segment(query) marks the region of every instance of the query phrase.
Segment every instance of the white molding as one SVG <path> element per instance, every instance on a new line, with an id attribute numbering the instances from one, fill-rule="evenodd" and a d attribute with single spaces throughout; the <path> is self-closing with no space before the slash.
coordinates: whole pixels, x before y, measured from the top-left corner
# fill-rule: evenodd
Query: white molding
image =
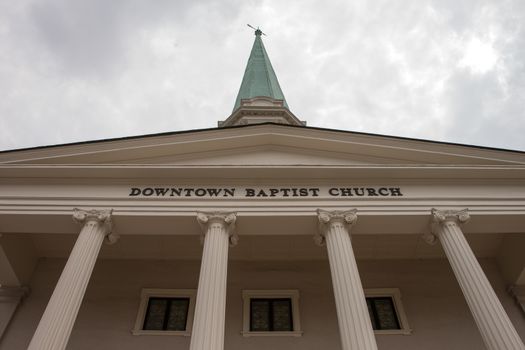
<path id="1" fill-rule="evenodd" d="M 523 164 L 523 157 L 522 153 L 468 146 L 390 137 L 382 135 L 368 135 L 342 131 L 310 128 L 295 128 L 283 125 L 254 125 L 244 128 L 196 130 L 145 137 L 106 140 L 102 142 L 91 142 L 80 144 L 60 145 L 44 148 L 37 148 L 0 153 L 0 163 L 14 163 L 34 161 L 73 162 L 86 163 L 97 157 L 107 162 L 129 159 L 146 158 L 165 155 L 171 151 L 176 153 L 193 153 L 211 150 L 219 150 L 242 146 L 249 147 L 267 144 L 303 147 L 307 145 L 311 148 L 332 151 L 343 151 L 374 156 L 381 154 L 396 159 L 408 159 L 416 162 L 430 159 L 432 163 L 443 162 L 451 160 L 461 164 L 470 163 L 478 164 L 486 161 L 510 164 L 514 163 Z"/>
<path id="2" fill-rule="evenodd" d="M 22 165 L 0 164 L 1 178 L 13 179 L 17 178 L 36 179 L 40 181 L 59 178 L 66 176 L 72 179 L 88 179 L 92 182 L 119 179 L 137 180 L 144 179 L 151 181 L 152 176 L 157 179 L 181 179 L 208 180 L 241 178 L 258 180 L 262 171 L 269 178 L 280 180 L 293 178 L 302 179 L 324 179 L 328 181 L 332 179 L 357 179 L 386 180 L 384 173 L 388 171 L 390 181 L 402 179 L 434 180 L 443 178 L 448 179 L 452 178 L 473 180 L 492 179 L 520 181 L 524 177 L 525 169 L 523 165 L 480 166 L 428 165 L 394 165 L 382 164 L 360 165 L 290 165 L 286 166 L 278 165 L 271 166 L 253 165 L 187 165 L 138 165 L 132 164 L 124 165 Z M 216 176 L 211 177 L 210 172 Z"/>
<path id="3" fill-rule="evenodd" d="M 412 335 L 412 330 L 409 325 L 408 321 L 402 302 L 401 293 L 399 288 L 374 288 L 372 289 L 364 289 L 365 297 L 390 297 L 392 298 L 395 310 L 401 329 L 395 330 L 373 330 L 376 335 Z"/>
<path id="4" fill-rule="evenodd" d="M 428 216 L 429 207 L 439 202 L 439 207 L 469 205 L 469 212 L 473 215 L 525 215 L 525 198 L 507 199 L 508 204 L 499 204 L 500 199 L 484 199 L 475 204 L 467 199 L 448 199 L 444 201 L 440 199 L 423 199 L 419 198 L 401 199 L 387 199 L 375 200 L 365 199 L 351 199 L 352 203 L 363 202 L 357 206 L 361 216 L 384 215 L 407 216 Z M 235 199 L 213 202 L 213 208 L 224 210 L 231 210 L 234 206 L 237 213 L 245 216 L 276 215 L 313 216 L 320 203 L 329 203 L 329 207 L 334 210 L 348 208 L 349 198 L 335 198 L 331 200 L 324 198 L 320 199 L 292 200 L 278 202 L 273 200 L 251 200 Z M 103 208 L 112 207 L 119 211 L 113 216 L 145 216 L 156 217 L 160 216 L 179 217 L 194 217 L 196 211 L 207 209 L 211 206 L 210 201 L 195 201 L 187 203 L 164 199 L 160 202 L 142 200 L 124 205 L 120 202 L 114 200 L 102 199 L 95 204 L 89 203 L 89 199 L 81 199 L 86 206 L 90 204 L 95 208 Z M 71 207 L 78 203 L 79 199 L 57 200 L 46 199 L 47 203 L 42 204 L 43 201 L 27 200 L 20 198 L 0 198 L 0 215 L 42 215 L 71 216 Z M 12 205 L 12 201 L 17 201 L 16 205 Z"/>
<path id="5" fill-rule="evenodd" d="M 302 336 L 300 320 L 299 301 L 299 290 L 242 290 L 243 304 L 243 328 L 241 333 L 244 337 L 261 336 L 289 336 L 298 337 Z M 292 313 L 293 331 L 287 332 L 254 332 L 250 331 L 250 300 L 253 298 L 291 298 L 292 306 Z"/>
<path id="6" fill-rule="evenodd" d="M 257 332 L 245 331 L 241 331 L 241 334 L 245 337 L 260 337 L 258 336 L 267 337 L 280 337 L 284 336 L 301 337 L 303 333 L 302 331 L 281 332 L 271 332 L 273 331 L 267 332 Z"/>
<path id="7" fill-rule="evenodd" d="M 190 336 L 192 328 L 195 307 L 196 289 L 165 289 L 143 288 L 141 292 L 141 299 L 134 327 L 132 330 L 132 335 L 160 335 L 183 336 Z M 153 297 L 186 297 L 190 299 L 186 324 L 186 331 L 172 331 L 146 330 L 142 329 L 146 314 L 149 298 Z"/>

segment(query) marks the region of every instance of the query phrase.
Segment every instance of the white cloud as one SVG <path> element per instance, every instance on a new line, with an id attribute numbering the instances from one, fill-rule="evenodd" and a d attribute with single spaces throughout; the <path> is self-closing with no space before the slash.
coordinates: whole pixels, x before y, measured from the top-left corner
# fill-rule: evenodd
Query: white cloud
<path id="1" fill-rule="evenodd" d="M 459 63 L 460 67 L 465 67 L 469 68 L 471 72 L 481 74 L 483 74 L 495 68 L 499 57 L 499 55 L 493 47 L 490 42 L 484 42 L 477 38 L 472 38 L 466 45 L 463 57 Z"/>

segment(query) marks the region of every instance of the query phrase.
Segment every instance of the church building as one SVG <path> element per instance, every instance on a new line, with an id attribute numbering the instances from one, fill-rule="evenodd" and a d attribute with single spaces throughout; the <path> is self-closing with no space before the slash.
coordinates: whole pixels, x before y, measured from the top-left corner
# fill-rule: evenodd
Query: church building
<path id="1" fill-rule="evenodd" d="M 524 350 L 525 328 L 525 152 L 311 127 L 291 112 L 257 29 L 251 53 L 231 115 L 212 128 L 40 147 L 0 152 L 0 350 L 168 349 L 173 350 Z"/>

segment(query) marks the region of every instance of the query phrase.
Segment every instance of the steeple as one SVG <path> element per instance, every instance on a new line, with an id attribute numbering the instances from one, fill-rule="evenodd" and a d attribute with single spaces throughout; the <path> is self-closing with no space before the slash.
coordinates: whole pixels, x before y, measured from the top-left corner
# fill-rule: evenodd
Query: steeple
<path id="1" fill-rule="evenodd" d="M 285 98 L 264 46 L 261 36 L 264 33 L 258 28 L 255 32 L 255 38 L 245 71 L 239 92 L 236 99 L 233 111 L 241 106 L 241 100 L 261 96 L 270 97 L 277 100 L 283 100 L 283 106 L 288 108 Z"/>
<path id="2" fill-rule="evenodd" d="M 283 124 L 300 125 L 304 126 L 306 123 L 299 120 L 289 111 L 288 106 L 269 58 L 264 46 L 261 36 L 265 35 L 258 27 L 255 31 L 255 38 L 242 81 L 235 103 L 232 113 L 225 121 L 219 121 L 219 127 L 270 122 Z"/>

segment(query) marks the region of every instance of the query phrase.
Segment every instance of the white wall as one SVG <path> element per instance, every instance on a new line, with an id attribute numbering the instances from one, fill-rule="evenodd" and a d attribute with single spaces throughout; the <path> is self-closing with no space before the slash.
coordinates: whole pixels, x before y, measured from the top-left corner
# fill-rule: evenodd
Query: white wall
<path id="1" fill-rule="evenodd" d="M 264 349 L 339 350 L 340 346 L 328 261 L 292 262 L 248 262 L 236 261 L 229 264 L 227 312 L 225 350 L 249 349 L 254 350 Z M 188 349 L 190 337 L 158 336 L 133 336 L 130 331 L 134 324 L 138 306 L 141 288 L 197 288 L 199 261 L 100 260 L 96 266 L 67 349 L 82 350 L 103 349 Z M 358 262 L 365 288 L 395 287 L 400 288 L 409 323 L 413 330 L 413 335 L 377 335 L 379 349 L 457 350 L 483 349 L 481 338 L 446 260 L 384 260 Z M 304 333 L 303 337 L 256 337 L 246 338 L 240 335 L 242 327 L 242 306 L 241 289 L 300 289 L 301 323 Z M 26 349 L 65 262 L 61 259 L 41 259 L 37 267 L 31 285 L 32 292 L 20 307 L 0 345 L 1 350 Z M 521 337 L 525 339 L 525 319 L 511 298 L 506 294 L 504 282 L 493 260 L 483 260 L 482 264 Z"/>

